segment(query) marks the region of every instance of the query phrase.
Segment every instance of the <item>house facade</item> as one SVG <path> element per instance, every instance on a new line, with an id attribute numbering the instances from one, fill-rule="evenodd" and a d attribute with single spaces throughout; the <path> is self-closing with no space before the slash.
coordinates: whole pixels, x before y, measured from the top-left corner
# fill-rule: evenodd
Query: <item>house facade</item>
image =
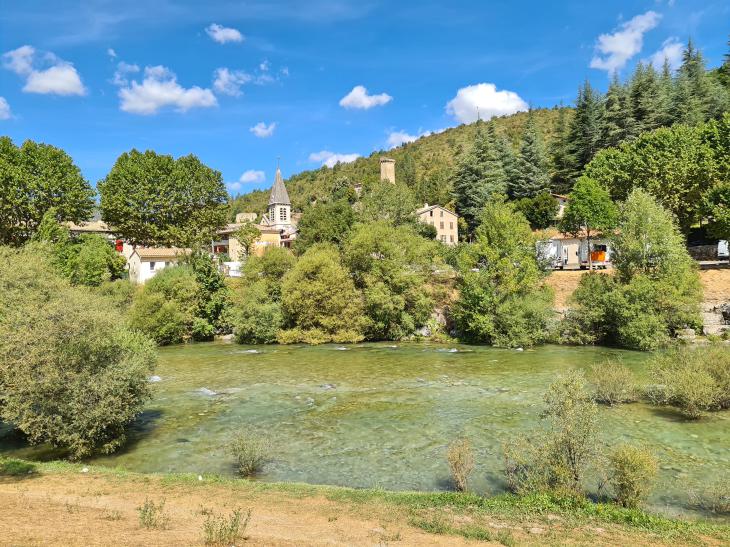
<path id="1" fill-rule="evenodd" d="M 442 206 L 425 204 L 415 212 L 421 222 L 432 225 L 436 228 L 436 239 L 447 245 L 456 245 L 458 242 L 458 215 Z"/>
<path id="2" fill-rule="evenodd" d="M 190 253 L 190 249 L 172 248 L 160 248 L 155 247 L 151 248 L 134 248 L 127 260 L 128 271 L 130 281 L 136 284 L 143 284 L 149 280 L 162 270 L 176 264 L 184 256 Z"/>

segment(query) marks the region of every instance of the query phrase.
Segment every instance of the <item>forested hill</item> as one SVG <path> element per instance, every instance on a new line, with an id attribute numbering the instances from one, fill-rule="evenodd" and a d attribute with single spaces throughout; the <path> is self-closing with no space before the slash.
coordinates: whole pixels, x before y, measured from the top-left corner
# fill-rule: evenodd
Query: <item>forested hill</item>
<path id="1" fill-rule="evenodd" d="M 313 201 L 329 195 L 335 180 L 345 177 L 352 183 L 365 183 L 380 178 L 379 157 L 386 156 L 396 160 L 396 176 L 398 180 L 405 182 L 413 189 L 419 202 L 447 204 L 453 200 L 451 193 L 453 172 L 458 159 L 472 144 L 478 127 L 487 125 L 482 121 L 451 128 L 439 133 L 426 136 L 387 151 L 381 150 L 373 152 L 369 157 L 362 157 L 348 164 L 339 164 L 332 168 L 324 166 L 319 169 L 304 171 L 285 181 L 294 209 L 300 210 Z M 565 124 L 572 118 L 572 108 L 532 110 L 532 115 L 545 145 L 549 146 L 553 141 L 562 111 Z M 529 114 L 521 111 L 513 115 L 492 119 L 498 134 L 507 138 L 517 152 Z M 266 210 L 269 194 L 267 189 L 255 191 L 232 199 L 233 214 L 246 211 L 261 213 Z"/>

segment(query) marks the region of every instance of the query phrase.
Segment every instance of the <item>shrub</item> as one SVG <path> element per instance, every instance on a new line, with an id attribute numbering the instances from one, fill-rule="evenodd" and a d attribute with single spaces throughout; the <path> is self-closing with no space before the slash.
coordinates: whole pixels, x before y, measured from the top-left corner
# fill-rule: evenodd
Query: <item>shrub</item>
<path id="1" fill-rule="evenodd" d="M 456 487 L 456 489 L 463 492 L 467 490 L 469 477 L 474 468 L 474 457 L 470 442 L 465 437 L 454 441 L 449 446 L 447 454 L 447 458 L 449 465 L 452 479 Z"/>
<path id="2" fill-rule="evenodd" d="M 650 362 L 650 374 L 655 383 L 651 400 L 656 404 L 663 404 L 675 407 L 689 418 L 696 419 L 708 411 L 730 408 L 730 352 L 720 344 L 706 347 L 679 347 L 655 356 Z"/>
<path id="3" fill-rule="evenodd" d="M 236 466 L 240 475 L 244 477 L 248 477 L 254 474 L 261 469 L 267 458 L 270 448 L 269 444 L 265 439 L 254 433 L 249 431 L 239 431 L 234 438 L 230 445 L 230 449 L 236 461 Z"/>
<path id="4" fill-rule="evenodd" d="M 730 474 L 726 474 L 720 477 L 711 484 L 699 491 L 690 491 L 690 501 L 691 505 L 718 514 L 730 514 Z"/>
<path id="5" fill-rule="evenodd" d="M 147 379 L 153 370 L 156 357 L 153 343 L 142 335 L 127 329 L 119 312 L 104 299 L 85 289 L 70 286 L 66 281 L 56 276 L 50 264 L 34 254 L 32 248 L 14 252 L 0 247 L 0 350 L 0 419 L 15 426 L 26 434 L 30 444 L 47 443 L 68 449 L 71 458 L 82 458 L 95 452 L 110 453 L 124 443 L 126 426 L 140 413 L 151 394 Z"/>
<path id="6" fill-rule="evenodd" d="M 282 286 L 282 308 L 286 325 L 292 332 L 282 331 L 279 336 L 279 342 L 303 341 L 310 337 L 313 343 L 320 342 L 362 339 L 363 311 L 361 294 L 357 291 L 349 274 L 341 264 L 339 254 L 336 248 L 330 245 L 318 245 L 313 246 L 299 259 L 294 268 L 285 275 Z"/>
<path id="7" fill-rule="evenodd" d="M 103 283 L 96 288 L 96 293 L 109 299 L 119 309 L 126 312 L 132 304 L 136 291 L 136 287 L 129 281 L 125 279 L 117 279 L 119 280 L 109 281 Z"/>
<path id="8" fill-rule="evenodd" d="M 657 461 L 651 453 L 644 449 L 628 445 L 620 445 L 614 450 L 609 459 L 610 470 L 609 475 L 609 483 L 612 487 L 617 501 L 624 507 L 635 508 L 649 495 L 653 481 L 657 472 Z"/>
<path id="9" fill-rule="evenodd" d="M 548 336 L 548 329 L 552 314 L 553 293 L 541 283 L 545 273 L 540 269 L 535 250 L 535 239 L 527 222 L 521 214 L 515 212 L 510 204 L 491 201 L 484 209 L 474 244 L 464 249 L 459 256 L 459 297 L 452 310 L 457 330 L 461 338 L 474 342 L 482 342 L 505 347 L 529 346 L 545 341 Z"/>
<path id="10" fill-rule="evenodd" d="M 515 492 L 522 493 L 548 489 L 579 491 L 586 467 L 594 460 L 597 441 L 597 408 L 586 389 L 586 383 L 582 373 L 575 371 L 560 378 L 549 387 L 544 398 L 546 407 L 541 414 L 543 421 L 543 430 L 506 442 L 504 449 L 505 467 L 508 483 Z"/>
<path id="11" fill-rule="evenodd" d="M 235 509 L 229 517 L 222 515 L 218 516 L 210 514 L 206 515 L 206 519 L 203 525 L 203 540 L 205 545 L 224 547 L 236 544 L 237 540 L 241 539 L 245 539 L 245 532 L 250 520 L 251 514 L 251 509 L 248 509 L 244 516 L 240 509 Z"/>
<path id="12" fill-rule="evenodd" d="M 283 323 L 283 317 L 280 303 L 269 299 L 269 295 L 264 281 L 260 280 L 242 288 L 241 293 L 237 297 L 232 321 L 236 342 L 243 344 L 265 344 L 277 342 L 277 334 Z"/>
<path id="13" fill-rule="evenodd" d="M 162 530 L 168 527 L 170 518 L 168 514 L 164 511 L 165 501 L 164 499 L 157 504 L 148 498 L 146 498 L 144 504 L 137 508 L 140 526 L 146 529 L 157 529 Z"/>
<path id="14" fill-rule="evenodd" d="M 619 404 L 632 402 L 636 400 L 637 393 L 633 375 L 629 368 L 620 363 L 609 360 L 597 366 L 592 369 L 591 380 L 594 390 L 594 398 L 597 402 L 613 406 Z"/>

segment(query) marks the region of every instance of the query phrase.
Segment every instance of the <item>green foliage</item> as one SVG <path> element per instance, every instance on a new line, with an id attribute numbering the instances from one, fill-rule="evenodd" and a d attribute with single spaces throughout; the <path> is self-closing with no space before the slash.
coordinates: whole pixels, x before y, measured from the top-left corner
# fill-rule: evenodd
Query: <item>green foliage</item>
<path id="1" fill-rule="evenodd" d="M 241 430 L 236 434 L 230 445 L 230 450 L 236 461 L 236 467 L 239 474 L 244 477 L 249 477 L 260 471 L 270 454 L 270 446 L 267 440 L 260 436 L 250 431 Z"/>
<path id="2" fill-rule="evenodd" d="M 624 201 L 634 188 L 642 188 L 653 196 L 677 218 L 684 232 L 697 220 L 702 204 L 702 194 L 711 186 L 714 169 L 713 152 L 703 141 L 702 129 L 679 124 L 669 128 L 662 128 L 641 135 L 635 140 L 623 143 L 618 149 L 608 149 L 600 152 L 586 168 L 586 175 L 594 179 L 602 186 L 608 189 L 614 199 Z"/>
<path id="3" fill-rule="evenodd" d="M 100 284 L 95 290 L 96 294 L 104 297 L 111 302 L 120 310 L 126 312 L 132 304 L 136 291 L 136 287 L 129 280 L 123 279 L 119 279 L 112 281 L 107 281 Z"/>
<path id="4" fill-rule="evenodd" d="M 412 224 L 416 221 L 414 212 L 417 207 L 414 195 L 409 187 L 400 182 L 392 183 L 388 181 L 378 181 L 364 187 L 358 211 L 360 219 L 365 222 L 385 221 L 395 225 Z"/>
<path id="5" fill-rule="evenodd" d="M 126 426 L 140 413 L 150 394 L 147 378 L 154 368 L 155 352 L 150 340 L 125 328 L 121 314 L 107 300 L 86 289 L 73 287 L 56 275 L 49 263 L 31 246 L 18 251 L 0 248 L 0 340 L 0 418 L 22 430 L 32 444 L 47 443 L 67 449 L 72 458 L 82 458 L 97 452 L 110 453 L 124 443 Z"/>
<path id="6" fill-rule="evenodd" d="M 223 515 L 217 516 L 210 514 L 206 515 L 206 519 L 203 525 L 203 543 L 206 545 L 220 547 L 227 547 L 235 544 L 239 539 L 246 540 L 245 533 L 251 517 L 251 509 L 246 510 L 245 517 L 240 509 L 235 509 L 228 518 Z"/>
<path id="7" fill-rule="evenodd" d="M 47 211 L 54 209 L 57 220 L 78 222 L 86 220 L 91 216 L 94 203 L 94 192 L 70 157 L 62 149 L 28 140 L 17 148 L 9 137 L 0 137 L 0 244 L 21 245 L 33 236 Z"/>
<path id="8" fill-rule="evenodd" d="M 248 221 L 242 223 L 240 227 L 231 236 L 238 241 L 241 246 L 245 256 L 250 256 L 255 242 L 260 238 L 261 234 L 259 230 L 253 222 Z"/>
<path id="9" fill-rule="evenodd" d="M 198 284 L 196 319 L 193 330 L 193 339 L 198 340 L 210 340 L 216 332 L 230 332 L 229 317 L 230 292 L 225 283 L 225 277 L 219 269 L 217 264 L 208 253 L 197 251 L 184 256 L 181 261 L 180 265 L 189 265 L 192 269 Z"/>
<path id="10" fill-rule="evenodd" d="M 621 218 L 613 246 L 613 262 L 617 272 L 615 278 L 605 275 L 584 275 L 572 297 L 574 308 L 564 321 L 563 340 L 575 343 L 605 343 L 643 350 L 655 349 L 667 343 L 676 330 L 689 327 L 700 328 L 699 304 L 702 297 L 698 274 L 670 214 L 645 192 L 636 189 L 622 206 Z"/>
<path id="11" fill-rule="evenodd" d="M 242 288 L 241 294 L 235 297 L 235 306 L 233 322 L 233 328 L 236 341 L 241 344 L 270 344 L 277 341 L 277 333 L 283 325 L 283 316 L 280 302 L 272 300 L 265 281 L 259 280 Z"/>
<path id="12" fill-rule="evenodd" d="M 97 185 L 101 197 L 100 206 L 102 217 L 114 230 L 117 234 L 132 244 L 187 247 L 208 242 L 212 239 L 216 229 L 225 224 L 227 213 L 227 194 L 220 173 L 204 165 L 193 154 L 175 159 L 171 156 L 157 154 L 149 150 L 143 153 L 133 150 L 121 155 L 105 179 Z"/>
<path id="13" fill-rule="evenodd" d="M 623 444 L 615 448 L 609 458 L 609 474 L 608 481 L 613 490 L 617 502 L 624 507 L 635 508 L 648 497 L 657 472 L 658 465 L 656 458 L 647 450 L 629 445 Z"/>
<path id="14" fill-rule="evenodd" d="M 559 202 L 547 192 L 542 192 L 531 198 L 523 198 L 515 202 L 515 206 L 516 210 L 522 213 L 534 229 L 545 229 L 555 224 L 557 214 L 559 210 Z"/>
<path id="15" fill-rule="evenodd" d="M 348 201 L 340 200 L 316 205 L 306 208 L 298 225 L 298 231 L 294 246 L 297 253 L 302 254 L 311 246 L 316 243 L 330 243 L 340 246 L 347 237 L 351 228 L 355 221 L 355 214 L 352 207 Z"/>
<path id="16" fill-rule="evenodd" d="M 457 490 L 463 492 L 467 491 L 469 477 L 473 471 L 474 467 L 474 457 L 470 442 L 465 437 L 454 441 L 448 446 L 447 457 L 452 479 Z"/>
<path id="17" fill-rule="evenodd" d="M 704 197 L 704 203 L 705 211 L 710 220 L 708 231 L 713 235 L 719 239 L 730 240 L 730 181 L 717 185 L 709 190 Z"/>
<path id="18" fill-rule="evenodd" d="M 482 209 L 489 200 L 507 194 L 507 180 L 502 159 L 500 156 L 494 124 L 490 122 L 485 129 L 481 129 L 477 132 L 471 149 L 461 158 L 454 176 L 454 193 L 456 200 L 457 212 L 465 218 L 470 230 L 476 229 Z"/>
<path id="19" fill-rule="evenodd" d="M 432 311 L 433 303 L 425 288 L 431 266 L 437 257 L 438 248 L 436 242 L 424 240 L 409 226 L 394 227 L 384 221 L 370 224 L 358 224 L 344 248 L 344 262 L 352 273 L 356 287 L 362 291 L 364 299 L 365 323 L 365 335 L 367 339 L 397 340 L 412 335 L 416 329 L 424 325 Z"/>
<path id="20" fill-rule="evenodd" d="M 544 192 L 549 192 L 550 182 L 548 171 L 546 153 L 534 119 L 530 116 L 522 138 L 520 153 L 515 169 L 516 175 L 509 179 L 509 195 L 513 198 L 533 198 Z"/>
<path id="21" fill-rule="evenodd" d="M 600 140 L 601 96 L 586 80 L 579 90 L 576 101 L 575 114 L 572 119 L 567 137 L 571 171 L 568 178 L 574 181 L 580 176 L 584 166 L 588 164 L 599 149 Z"/>
<path id="22" fill-rule="evenodd" d="M 562 231 L 579 235 L 584 231 L 589 241 L 591 236 L 596 231 L 607 231 L 615 227 L 617 220 L 618 212 L 607 191 L 593 179 L 583 176 L 577 180 L 570 194 L 560 225 Z"/>
<path id="23" fill-rule="evenodd" d="M 730 408 L 730 352 L 720 344 L 704 347 L 678 347 L 655 356 L 650 363 L 650 374 L 656 385 L 651 393 L 655 403 L 673 406 L 688 417 L 694 419 L 700 418 L 705 412 Z"/>
<path id="24" fill-rule="evenodd" d="M 361 340 L 363 336 L 363 311 L 362 296 L 356 288 L 346 269 L 342 265 L 336 248 L 330 245 L 319 244 L 311 247 L 297 262 L 293 269 L 284 276 L 282 287 L 282 308 L 287 329 L 279 334 L 279 341 L 283 343 L 304 342 L 308 343 L 339 342 L 351 342 Z"/>
<path id="25" fill-rule="evenodd" d="M 161 345 L 179 343 L 190 340 L 193 336 L 193 329 L 199 305 L 199 293 L 200 289 L 194 270 L 189 266 L 172 266 L 164 269 L 147 282 L 139 293 L 129 311 L 129 321 L 131 326 L 149 336 Z"/>
<path id="26" fill-rule="evenodd" d="M 595 457 L 597 446 L 597 408 L 586 388 L 586 383 L 582 373 L 574 371 L 560 378 L 550 386 L 544 397 L 545 407 L 541 415 L 543 426 L 539 431 L 509 441 L 504 447 L 505 469 L 509 488 L 519 494 L 549 490 L 580 492 L 585 472 Z"/>
<path id="27" fill-rule="evenodd" d="M 263 283 L 269 299 L 273 301 L 280 301 L 281 297 L 281 287 L 284 276 L 295 266 L 296 259 L 291 252 L 284 248 L 278 247 L 272 247 L 267 249 L 261 257 L 253 256 L 248 259 L 242 271 L 242 278 L 244 285 L 253 284 L 259 281 Z"/>
<path id="28" fill-rule="evenodd" d="M 637 390 L 633 374 L 629 368 L 619 362 L 608 360 L 596 366 L 592 369 L 590 379 L 594 389 L 594 400 L 607 405 L 612 406 L 624 403 L 634 402 L 637 397 Z"/>
<path id="29" fill-rule="evenodd" d="M 158 504 L 146 497 L 143 505 L 137 508 L 140 527 L 149 530 L 164 530 L 169 526 L 170 518 L 169 514 L 165 510 L 165 501 L 163 498 Z"/>
<path id="30" fill-rule="evenodd" d="M 544 275 L 538 264 L 535 248 L 535 239 L 525 218 L 520 214 L 515 212 L 510 204 L 495 201 L 487 204 L 481 216 L 481 224 L 477 230 L 474 244 L 464 248 L 459 257 L 459 297 L 452 310 L 458 333 L 466 340 L 506 347 L 528 346 L 544 341 L 548 334 L 548 326 L 552 312 L 552 294 L 541 282 Z"/>

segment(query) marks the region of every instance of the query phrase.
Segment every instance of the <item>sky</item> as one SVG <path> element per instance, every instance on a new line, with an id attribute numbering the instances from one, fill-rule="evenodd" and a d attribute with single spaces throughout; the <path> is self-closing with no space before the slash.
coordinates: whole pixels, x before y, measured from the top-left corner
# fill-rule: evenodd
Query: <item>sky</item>
<path id="1" fill-rule="evenodd" d="M 684 43 L 691 37 L 713 67 L 721 63 L 730 33 L 730 0 L 620 0 L 611 2 L 587 0 L 436 1 L 430 0 L 281 0 L 215 1 L 160 0 L 132 1 L 0 0 L 0 135 L 9 135 L 18 145 L 27 138 L 66 149 L 92 185 L 105 176 L 120 154 L 133 148 L 180 156 L 192 153 L 221 174 L 232 195 L 272 185 L 278 157 L 284 176 L 387 149 L 426 134 L 491 116 L 573 102 L 578 85 L 587 79 L 603 90 L 614 72 L 625 78 L 639 61 L 661 64 L 665 56 L 676 66 Z"/>

